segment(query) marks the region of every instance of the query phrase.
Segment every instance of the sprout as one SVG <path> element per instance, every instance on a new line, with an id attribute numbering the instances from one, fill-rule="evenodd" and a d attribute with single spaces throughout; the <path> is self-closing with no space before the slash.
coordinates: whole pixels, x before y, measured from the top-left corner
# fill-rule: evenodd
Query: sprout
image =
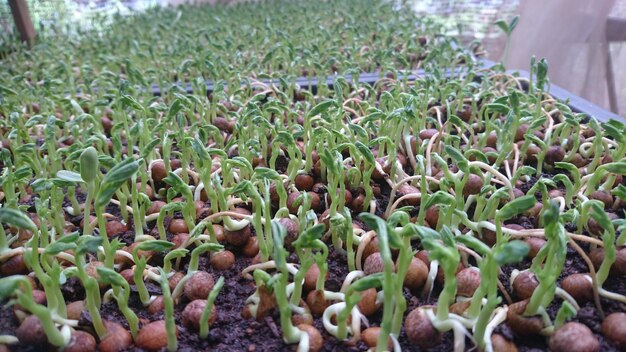
<path id="1" fill-rule="evenodd" d="M 113 294 L 123 315 L 124 315 L 128 322 L 133 339 L 135 339 L 137 335 L 139 323 L 139 320 L 136 314 L 128 307 L 128 303 L 131 291 L 128 282 L 118 273 L 111 269 L 103 267 L 98 267 L 97 272 L 101 281 L 110 285 L 113 287 Z"/>

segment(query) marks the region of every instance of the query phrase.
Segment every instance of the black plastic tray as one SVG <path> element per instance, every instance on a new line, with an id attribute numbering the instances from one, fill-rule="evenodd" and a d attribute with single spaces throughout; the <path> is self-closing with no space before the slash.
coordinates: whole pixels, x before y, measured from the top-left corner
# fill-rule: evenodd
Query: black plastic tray
<path id="1" fill-rule="evenodd" d="M 595 118 L 599 121 L 606 122 L 612 119 L 624 122 L 624 118 L 605 109 L 560 87 L 556 85 L 550 84 L 550 94 L 556 99 L 567 103 L 574 112 L 583 113 Z M 297 77 L 296 82 L 302 89 L 312 90 L 315 94 L 320 83 L 318 78 Z M 381 78 L 380 72 L 373 72 L 359 74 L 359 83 L 364 83 L 373 84 Z M 425 76 L 424 70 L 415 70 L 408 74 L 406 78 L 410 81 Z M 529 72 L 522 70 L 508 70 L 512 73 L 518 72 L 521 77 L 529 77 Z M 490 67 L 496 64 L 488 60 L 481 60 L 482 67 Z M 161 92 L 158 86 L 152 85 L 152 91 L 155 96 L 160 96 Z M 213 83 L 207 80 L 206 84 L 207 94 L 213 91 Z M 334 77 L 329 77 L 325 83 L 329 88 L 333 88 Z M 187 83 L 184 87 L 186 92 L 191 93 L 192 89 L 191 84 Z M 348 82 L 352 81 L 352 75 L 345 75 L 344 77 Z M 264 83 L 273 83 L 278 84 L 278 81 L 260 80 Z M 398 79 L 406 79 L 402 75 Z"/>

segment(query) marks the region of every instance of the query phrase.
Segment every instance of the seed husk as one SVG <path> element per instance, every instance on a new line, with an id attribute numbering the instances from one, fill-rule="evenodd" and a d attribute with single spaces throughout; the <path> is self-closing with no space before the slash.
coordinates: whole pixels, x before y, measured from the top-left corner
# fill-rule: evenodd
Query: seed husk
<path id="1" fill-rule="evenodd" d="M 421 312 L 419 308 L 414 308 L 407 316 L 405 320 L 405 328 L 408 339 L 415 346 L 424 349 L 435 347 L 441 343 L 442 335 L 433 325 L 429 318 L 425 314 Z"/>
<path id="2" fill-rule="evenodd" d="M 208 296 L 214 285 L 214 280 L 212 275 L 204 271 L 198 271 L 193 274 L 184 284 L 184 293 L 187 298 L 191 301 L 198 299 L 206 299 Z"/>
<path id="3" fill-rule="evenodd" d="M 600 350 L 600 343 L 589 328 L 583 324 L 576 322 L 568 322 L 553 333 L 549 340 L 549 346 L 551 351 L 556 352 L 596 352 Z"/>
<path id="4" fill-rule="evenodd" d="M 156 351 L 161 349 L 167 346 L 167 335 L 166 324 L 165 320 L 159 320 L 150 323 L 142 327 L 139 331 L 136 338 L 135 345 L 140 348 L 151 351 Z M 176 327 L 176 334 L 178 337 L 178 330 Z"/>

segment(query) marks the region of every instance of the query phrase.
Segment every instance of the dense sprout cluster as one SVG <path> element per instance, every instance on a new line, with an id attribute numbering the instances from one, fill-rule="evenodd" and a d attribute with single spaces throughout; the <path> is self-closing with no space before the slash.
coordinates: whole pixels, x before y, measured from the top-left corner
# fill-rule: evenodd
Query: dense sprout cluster
<path id="1" fill-rule="evenodd" d="M 546 61 L 532 59 L 529 80 L 505 72 L 502 66 L 486 68 L 452 39 L 436 36 L 437 29 L 383 3 L 337 2 L 298 5 L 281 1 L 225 7 L 186 7 L 154 11 L 120 20 L 108 33 L 57 46 L 47 42 L 8 58 L 9 70 L 0 76 L 1 120 L 0 296 L 7 304 L 1 311 L 0 347 L 19 351 L 49 346 L 70 351 L 118 351 L 130 349 L 267 350 L 293 344 L 298 351 L 345 350 L 417 350 L 422 349 L 500 351 L 536 347 L 558 351 L 594 351 L 624 348 L 626 255 L 626 126 L 616 121 L 601 123 L 550 97 Z M 327 78 L 333 71 L 332 84 L 304 90 L 295 76 Z M 401 69 L 424 67 L 424 75 L 408 81 Z M 375 84 L 358 82 L 361 71 L 377 71 Z M 189 79 L 194 92 L 190 94 L 170 83 Z M 381 15 L 380 21 L 361 21 L 370 10 Z M 301 12 L 302 21 L 288 20 L 284 11 Z M 150 83 L 159 83 L 162 95 L 152 97 Z M 206 79 L 216 80 L 213 91 L 206 92 Z"/>

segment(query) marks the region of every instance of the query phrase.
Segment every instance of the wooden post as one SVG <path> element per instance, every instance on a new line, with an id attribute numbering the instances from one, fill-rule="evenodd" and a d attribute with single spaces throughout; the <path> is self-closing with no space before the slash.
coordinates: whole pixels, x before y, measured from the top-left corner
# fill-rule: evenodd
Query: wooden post
<path id="1" fill-rule="evenodd" d="M 27 4 L 25 0 L 8 0 L 9 5 L 17 28 L 20 35 L 21 40 L 32 44 L 34 41 L 36 33 L 32 23 Z"/>

